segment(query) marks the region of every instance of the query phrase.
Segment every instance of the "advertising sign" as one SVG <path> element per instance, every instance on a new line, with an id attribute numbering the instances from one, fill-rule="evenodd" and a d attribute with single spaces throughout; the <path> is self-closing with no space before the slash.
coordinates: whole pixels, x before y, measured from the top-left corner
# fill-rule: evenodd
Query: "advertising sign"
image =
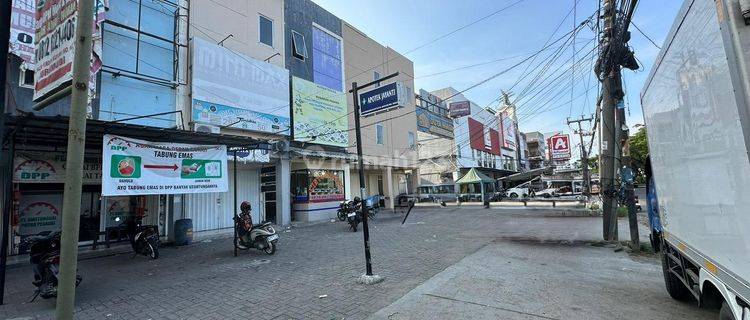
<path id="1" fill-rule="evenodd" d="M 102 196 L 131 195 L 170 194 L 224 192 L 228 191 L 227 166 L 227 148 L 223 145 L 197 145 L 147 141 L 112 135 L 104 135 L 103 144 L 103 163 Z"/>
<path id="2" fill-rule="evenodd" d="M 193 40 L 194 52 L 192 64 L 192 118 L 194 122 L 262 132 L 289 135 L 290 124 L 289 107 L 289 73 L 286 69 L 236 53 L 214 43 L 195 37 Z"/>
<path id="3" fill-rule="evenodd" d="M 359 94 L 360 108 L 362 116 L 370 115 L 387 109 L 393 107 L 406 105 L 405 91 L 402 82 L 394 82 L 389 84 L 381 86 L 372 90 Z"/>
<path id="4" fill-rule="evenodd" d="M 502 119 L 501 124 L 502 128 L 503 144 L 505 148 L 516 150 L 516 124 L 507 112 L 503 112 L 501 115 Z"/>
<path id="5" fill-rule="evenodd" d="M 319 144 L 342 147 L 348 147 L 348 115 L 346 98 L 345 94 L 297 77 L 292 78 L 293 97 L 294 141 L 311 142 Z"/>
<path id="6" fill-rule="evenodd" d="M 65 183 L 65 167 L 66 157 L 64 153 L 56 154 L 50 153 L 21 151 L 16 153 L 14 160 L 13 171 L 13 183 Z M 100 184 L 102 176 L 101 165 L 101 158 L 97 158 L 87 157 L 84 161 L 82 180 L 84 184 Z"/>
<path id="7" fill-rule="evenodd" d="M 452 139 L 454 135 L 453 128 L 453 122 L 449 119 L 445 118 L 423 109 L 420 107 L 416 107 L 417 127 L 419 131 L 428 133 Z"/>
<path id="8" fill-rule="evenodd" d="M 11 16 L 9 51 L 14 54 L 22 58 L 28 69 L 33 69 L 34 63 L 34 40 L 35 30 L 34 25 L 35 15 L 35 0 L 13 0 Z"/>
<path id="9" fill-rule="evenodd" d="M 570 137 L 566 134 L 551 136 L 550 140 L 551 160 L 565 160 L 570 159 L 571 155 L 570 142 Z"/>
<path id="10" fill-rule="evenodd" d="M 470 102 L 468 101 L 462 101 L 458 102 L 454 102 L 450 103 L 449 108 L 449 113 L 451 118 L 458 118 L 464 116 L 470 115 L 471 113 Z"/>
<path id="11" fill-rule="evenodd" d="M 22 236 L 35 235 L 47 231 L 53 231 L 60 230 L 61 226 L 62 203 L 63 197 L 61 192 L 56 194 L 26 194 L 21 197 L 19 205 L 19 221 L 18 234 Z"/>
<path id="12" fill-rule="evenodd" d="M 49 0 L 45 1 L 37 1 L 38 5 L 36 11 L 35 57 L 36 65 L 34 100 L 38 99 L 72 79 L 72 67 L 74 54 L 75 24 L 77 13 L 77 0 Z"/>

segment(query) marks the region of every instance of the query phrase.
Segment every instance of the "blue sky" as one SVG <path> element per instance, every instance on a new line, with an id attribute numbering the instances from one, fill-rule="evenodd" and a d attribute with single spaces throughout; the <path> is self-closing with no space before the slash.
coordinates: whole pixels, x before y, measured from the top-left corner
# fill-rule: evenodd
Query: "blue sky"
<path id="1" fill-rule="evenodd" d="M 406 55 L 414 62 L 416 87 L 430 91 L 449 86 L 462 90 L 521 61 L 530 54 L 541 49 L 547 40 L 560 38 L 573 29 L 574 21 L 572 11 L 574 0 L 523 0 L 508 9 Z M 404 53 L 504 7 L 512 5 L 519 0 L 409 0 L 312 0 L 354 26 L 382 44 Z M 518 103 L 520 131 L 571 131 L 565 122 L 567 116 L 592 115 L 597 94 L 596 83 L 589 66 L 592 60 L 587 58 L 578 66 L 571 95 L 571 71 L 554 81 L 549 80 L 555 88 L 548 97 L 542 94 L 533 99 L 535 90 L 543 87 L 527 85 L 532 76 L 520 82 L 512 91 L 518 95 L 527 87 L 529 91 Z M 627 91 L 626 104 L 629 108 L 628 125 L 643 123 L 639 94 L 659 50 L 631 26 L 632 38 L 630 43 L 643 67 L 637 72 L 625 70 L 623 75 Z M 661 47 L 682 2 L 678 0 L 642 1 L 637 6 L 633 21 Z M 487 106 L 499 96 L 501 89 L 508 90 L 520 76 L 527 62 L 518 67 L 463 94 L 480 105 Z M 589 27 L 583 27 L 576 35 L 579 59 L 592 49 L 594 33 Z M 576 21 L 581 22 L 594 13 L 598 6 L 598 0 L 577 0 Z M 572 46 L 568 45 L 549 70 L 562 66 L 562 71 L 569 69 L 573 54 Z M 433 76 L 429 75 L 470 65 L 516 56 L 514 58 Z M 558 47 L 554 46 L 539 56 L 532 66 L 549 60 Z M 551 38 L 552 33 L 561 22 L 560 30 Z"/>

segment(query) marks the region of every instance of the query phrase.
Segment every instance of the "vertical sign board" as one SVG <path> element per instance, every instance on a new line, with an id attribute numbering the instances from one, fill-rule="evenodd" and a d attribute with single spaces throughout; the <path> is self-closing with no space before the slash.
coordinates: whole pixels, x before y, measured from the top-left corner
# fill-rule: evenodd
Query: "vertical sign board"
<path id="1" fill-rule="evenodd" d="M 102 184 L 102 195 L 107 196 L 161 194 L 206 193 L 215 192 L 226 192 L 228 188 L 227 149 L 225 145 L 198 145 L 156 142 L 147 141 L 112 135 L 104 135 L 103 143 Z"/>
<path id="2" fill-rule="evenodd" d="M 34 55 L 35 11 L 35 0 L 12 0 L 13 2 L 11 17 L 9 51 L 14 54 L 22 58 L 28 69 L 33 69 L 34 65 Z"/>
<path id="3" fill-rule="evenodd" d="M 371 115 L 388 109 L 393 107 L 404 106 L 406 103 L 406 96 L 402 82 L 394 82 L 389 84 L 381 86 L 372 90 L 359 94 L 361 115 L 364 116 Z"/>
<path id="4" fill-rule="evenodd" d="M 35 27 L 36 25 L 35 44 L 36 48 L 35 55 L 36 65 L 34 99 L 39 99 L 72 79 L 72 67 L 75 50 L 75 23 L 77 15 L 77 0 L 49 0 L 45 1 L 37 1 Z"/>
<path id="5" fill-rule="evenodd" d="M 193 122 L 240 129 L 278 134 L 289 135 L 290 124 L 289 91 L 289 71 L 283 68 L 239 54 L 211 42 L 195 37 L 193 41 L 192 81 L 192 118 Z"/>
<path id="6" fill-rule="evenodd" d="M 571 155 L 570 142 L 570 137 L 566 134 L 561 134 L 550 137 L 551 160 L 565 160 L 570 159 Z"/>
<path id="7" fill-rule="evenodd" d="M 309 142 L 319 144 L 342 147 L 348 147 L 348 108 L 346 100 L 346 94 L 300 78 L 292 77 L 294 129 L 294 141 Z"/>

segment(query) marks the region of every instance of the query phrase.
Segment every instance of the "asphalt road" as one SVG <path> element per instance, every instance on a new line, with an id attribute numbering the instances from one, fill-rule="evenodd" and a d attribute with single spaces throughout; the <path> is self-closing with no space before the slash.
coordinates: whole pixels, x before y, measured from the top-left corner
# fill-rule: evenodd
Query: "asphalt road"
<path id="1" fill-rule="evenodd" d="M 153 261 L 124 254 L 80 261 L 79 272 L 85 280 L 77 290 L 77 319 L 362 319 L 383 314 L 382 308 L 397 308 L 400 302 L 412 300 L 416 309 L 422 296 L 413 297 L 419 288 L 436 288 L 433 281 L 454 274 L 471 283 L 488 285 L 476 293 L 485 299 L 480 304 L 555 318 L 614 318 L 618 319 L 665 318 L 664 309 L 684 319 L 716 319 L 715 313 L 706 313 L 690 304 L 670 301 L 665 292 L 656 258 L 652 256 L 629 257 L 625 252 L 614 253 L 611 249 L 593 247 L 587 244 L 600 239 L 602 222 L 600 217 L 558 217 L 550 210 L 459 208 L 415 208 L 405 225 L 401 225 L 402 213 L 390 215 L 383 213 L 370 225 L 374 271 L 386 280 L 371 286 L 358 285 L 355 280 L 364 272 L 362 232 L 349 232 L 346 224 L 338 221 L 292 229 L 282 233 L 278 252 L 271 257 L 253 249 L 233 258 L 231 237 L 222 237 L 184 247 L 162 247 L 160 259 Z M 54 299 L 25 303 L 33 293 L 31 270 L 27 264 L 9 269 L 5 305 L 0 307 L 0 319 L 53 318 Z M 513 317 L 469 308 L 455 318 Z M 463 299 L 472 303 L 472 295 L 457 295 L 437 290 L 438 300 Z M 615 314 L 601 306 L 614 301 L 622 305 L 618 310 L 634 310 L 638 312 Z M 628 240 L 627 221 L 620 220 L 620 237 Z M 646 238 L 645 227 L 640 236 Z"/>

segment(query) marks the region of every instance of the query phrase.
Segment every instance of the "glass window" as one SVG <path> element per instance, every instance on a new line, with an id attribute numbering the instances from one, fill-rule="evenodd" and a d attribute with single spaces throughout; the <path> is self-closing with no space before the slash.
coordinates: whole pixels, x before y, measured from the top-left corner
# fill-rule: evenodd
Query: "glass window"
<path id="1" fill-rule="evenodd" d="M 384 128 L 382 125 L 378 124 L 377 126 L 376 124 L 376 143 L 382 145 L 384 144 Z"/>
<path id="2" fill-rule="evenodd" d="M 343 69 L 341 60 L 341 40 L 326 31 L 314 26 L 312 31 L 313 57 L 313 79 L 315 83 L 322 85 L 334 90 L 339 91 L 343 90 Z"/>
<path id="3" fill-rule="evenodd" d="M 135 29 L 138 29 L 139 13 L 139 1 L 135 0 L 110 0 L 109 9 L 106 14 L 106 19 Z"/>
<path id="4" fill-rule="evenodd" d="M 170 111 L 174 110 L 175 96 L 174 91 L 171 87 L 135 79 L 130 77 L 120 76 L 104 71 L 101 75 L 101 86 L 100 93 L 101 97 L 99 119 L 109 121 Z M 169 114 L 156 117 L 151 117 L 128 121 L 128 123 L 158 127 L 173 127 L 175 123 L 175 114 Z"/>
<path id="5" fill-rule="evenodd" d="M 139 45 L 140 50 L 138 64 L 138 73 L 156 78 L 168 80 L 174 78 L 174 58 L 172 44 L 146 35 L 142 34 L 140 38 Z"/>
<path id="6" fill-rule="evenodd" d="M 136 72 L 137 42 L 137 32 L 114 26 L 110 24 L 104 24 L 103 29 L 103 55 L 102 59 L 104 65 L 124 71 Z"/>
<path id="7" fill-rule="evenodd" d="M 304 36 L 300 33 L 292 30 L 292 38 L 293 52 L 293 56 L 299 59 L 304 60 L 307 56 L 307 51 Z"/>
<path id="8" fill-rule="evenodd" d="M 413 132 L 408 132 L 408 137 L 409 149 L 414 150 L 416 149 L 415 138 L 415 136 Z"/>
<path id="9" fill-rule="evenodd" d="M 261 15 L 259 17 L 259 41 L 269 46 L 273 47 L 273 21 Z"/>
<path id="10" fill-rule="evenodd" d="M 375 71 L 373 73 L 373 80 L 378 80 L 380 79 L 380 75 L 379 72 Z M 375 84 L 375 87 L 379 87 L 380 85 L 379 81 L 378 83 Z"/>
<path id="11" fill-rule="evenodd" d="M 162 38 L 170 40 L 174 38 L 176 9 L 174 6 L 166 5 L 160 0 L 141 0 L 142 5 L 141 10 L 141 22 L 140 29 L 142 32 L 149 33 Z"/>

